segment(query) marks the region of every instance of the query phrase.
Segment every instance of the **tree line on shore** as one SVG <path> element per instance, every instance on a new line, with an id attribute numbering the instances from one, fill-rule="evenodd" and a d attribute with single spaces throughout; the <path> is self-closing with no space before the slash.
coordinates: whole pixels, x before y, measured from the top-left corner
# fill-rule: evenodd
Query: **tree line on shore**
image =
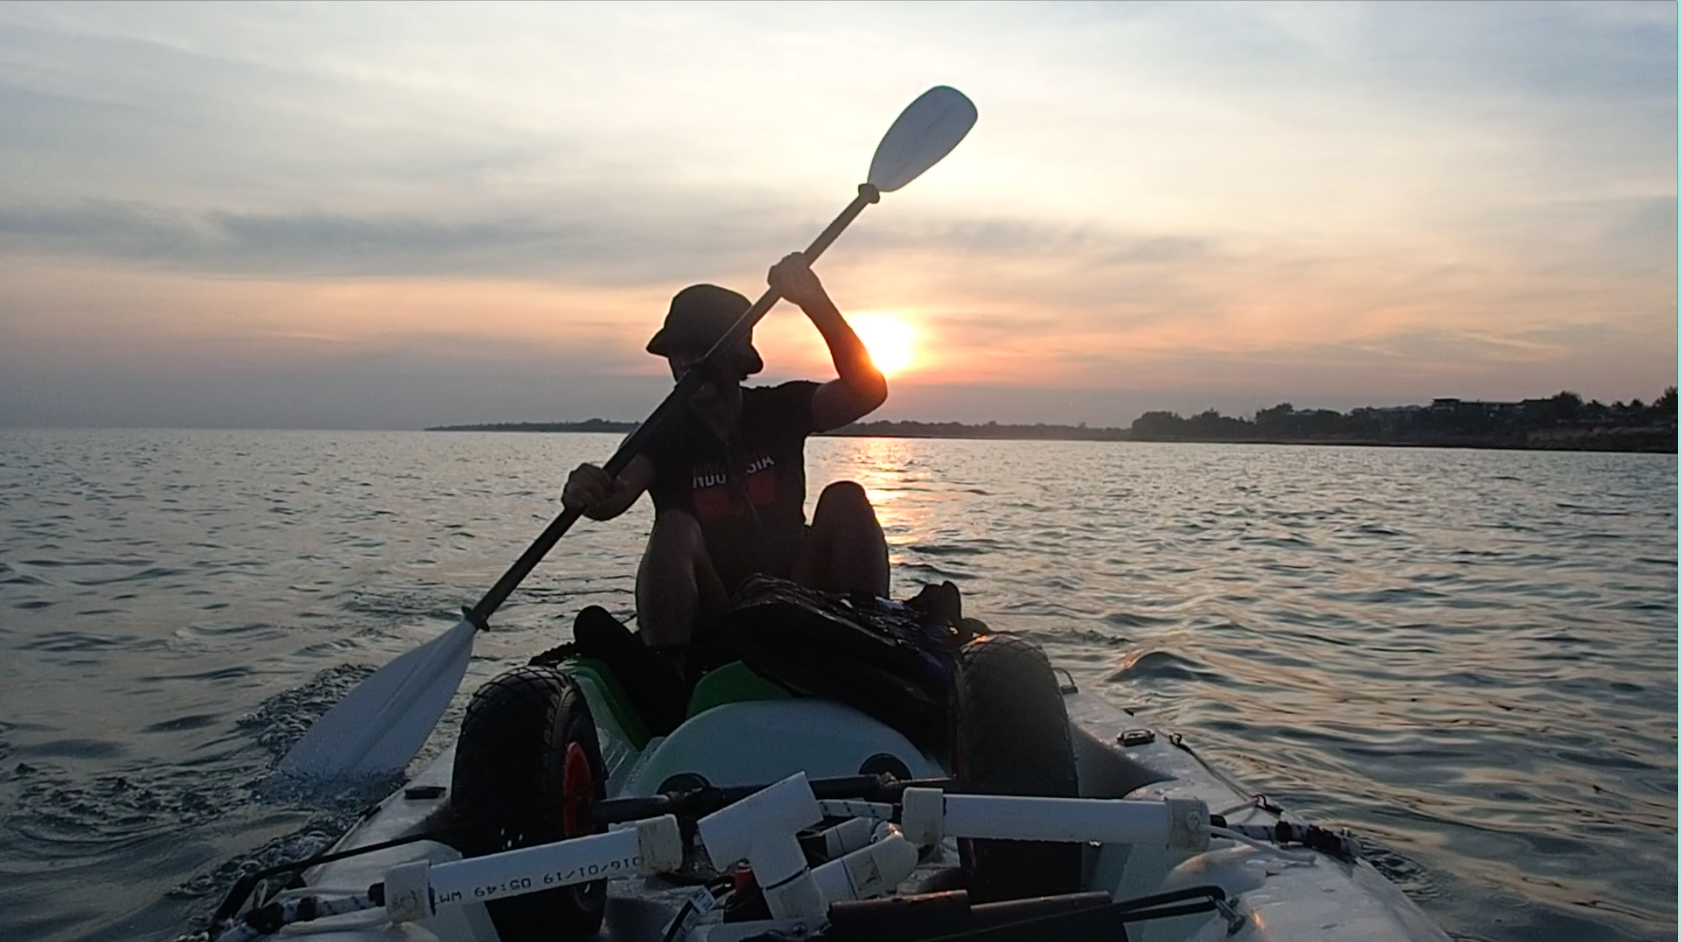
<path id="1" fill-rule="evenodd" d="M 1638 400 L 1610 404 L 1586 400 L 1574 391 L 1563 391 L 1550 397 L 1511 403 L 1439 398 L 1427 406 L 1363 407 L 1344 413 L 1323 409 L 1298 410 L 1288 402 L 1257 411 L 1252 418 L 1226 416 L 1213 409 L 1187 417 L 1164 411 L 1147 412 L 1132 423 L 1129 436 L 1136 441 L 1309 441 L 1604 449 L 1609 450 L 1674 451 L 1676 442 L 1677 391 L 1671 385 L 1651 405 Z"/>

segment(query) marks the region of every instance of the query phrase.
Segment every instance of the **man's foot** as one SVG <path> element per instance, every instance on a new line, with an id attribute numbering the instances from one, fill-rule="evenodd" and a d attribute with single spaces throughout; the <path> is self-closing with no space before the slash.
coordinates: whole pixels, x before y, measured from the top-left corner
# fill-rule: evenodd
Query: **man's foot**
<path id="1" fill-rule="evenodd" d="M 975 637 L 991 633 L 989 627 L 978 618 L 963 617 L 961 595 L 956 585 L 948 580 L 938 584 L 926 584 L 917 595 L 903 603 L 927 617 L 957 630 L 959 643 L 965 643 Z"/>
<path id="2" fill-rule="evenodd" d="M 925 584 L 918 594 L 907 600 L 904 604 L 929 618 L 950 626 L 957 626 L 962 618 L 960 593 L 956 585 L 948 580 L 938 584 Z"/>

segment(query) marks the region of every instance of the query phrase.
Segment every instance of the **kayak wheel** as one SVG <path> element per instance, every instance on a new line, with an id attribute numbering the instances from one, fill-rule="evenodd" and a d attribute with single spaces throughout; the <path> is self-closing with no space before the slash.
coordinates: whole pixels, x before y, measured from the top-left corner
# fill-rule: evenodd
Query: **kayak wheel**
<path id="1" fill-rule="evenodd" d="M 951 759 L 959 790 L 967 793 L 1025 796 L 1078 797 L 1078 782 L 1067 716 L 1059 686 L 1045 653 L 1019 635 L 990 634 L 965 644 L 959 651 L 951 708 Z M 959 840 L 960 859 L 968 875 L 969 895 L 977 903 L 1072 893 L 1082 889 L 1082 852 L 1079 844 L 997 840 Z"/>
<path id="2" fill-rule="evenodd" d="M 588 823 L 588 803 L 605 798 L 606 776 L 592 717 L 581 691 L 570 676 L 550 666 L 521 666 L 492 679 L 474 694 L 463 719 L 453 771 L 453 809 L 459 829 L 456 847 L 469 858 L 606 830 Z M 605 880 L 486 902 L 501 942 L 580 942 L 598 935 L 607 901 Z"/>

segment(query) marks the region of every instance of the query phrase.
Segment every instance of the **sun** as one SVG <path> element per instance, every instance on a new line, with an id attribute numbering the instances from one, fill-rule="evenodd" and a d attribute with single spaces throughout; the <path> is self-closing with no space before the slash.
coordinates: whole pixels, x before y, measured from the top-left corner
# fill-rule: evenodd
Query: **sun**
<path id="1" fill-rule="evenodd" d="M 885 376 L 892 376 L 903 372 L 916 363 L 916 331 L 909 323 L 893 315 L 865 314 L 847 318 L 848 322 L 866 347 L 876 368 Z"/>

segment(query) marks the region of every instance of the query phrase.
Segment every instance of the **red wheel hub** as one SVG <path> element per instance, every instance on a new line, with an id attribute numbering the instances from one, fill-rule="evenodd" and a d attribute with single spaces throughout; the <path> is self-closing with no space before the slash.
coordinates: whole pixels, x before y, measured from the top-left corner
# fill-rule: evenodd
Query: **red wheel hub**
<path id="1" fill-rule="evenodd" d="M 575 741 L 567 744 L 563 760 L 562 777 L 562 790 L 563 798 L 561 812 L 563 833 L 568 837 L 580 836 L 592 830 L 585 813 L 594 793 L 593 773 L 583 746 Z"/>

